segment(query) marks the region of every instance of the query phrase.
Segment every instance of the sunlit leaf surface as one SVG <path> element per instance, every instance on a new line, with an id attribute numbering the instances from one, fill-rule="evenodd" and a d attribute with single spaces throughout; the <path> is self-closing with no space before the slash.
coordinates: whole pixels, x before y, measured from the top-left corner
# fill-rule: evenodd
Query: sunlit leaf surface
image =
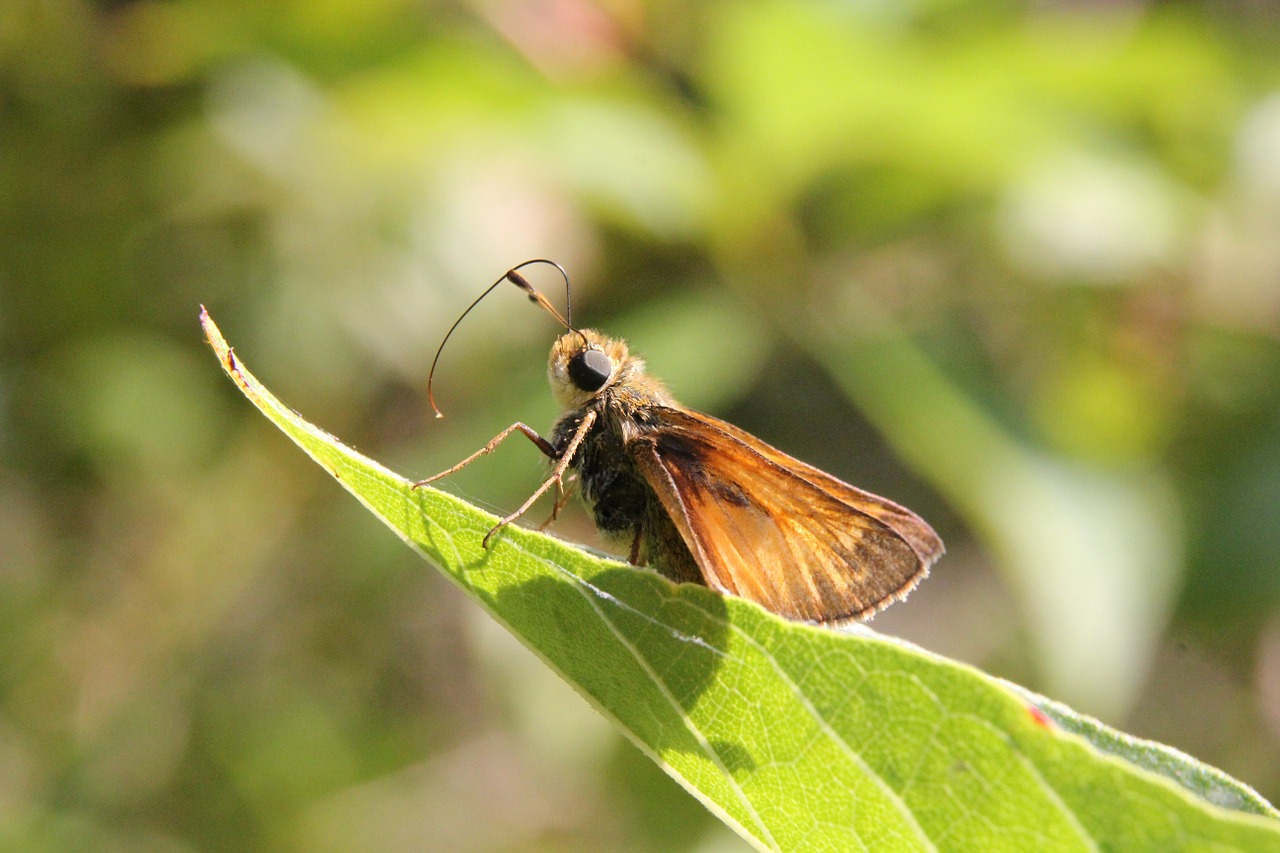
<path id="1" fill-rule="evenodd" d="M 475 599 L 621 728 L 634 743 L 755 846 L 768 850 L 935 849 L 965 850 L 1196 849 L 1280 850 L 1280 824 L 1272 807 L 1240 783 L 1173 750 L 1127 737 L 963 665 L 865 630 L 844 633 L 782 621 L 752 605 L 588 554 L 546 536 L 511 526 L 487 552 L 479 544 L 495 518 L 438 490 L 421 488 L 354 452 L 280 403 L 244 367 L 206 314 L 204 327 L 224 369 L 258 408 L 387 525 Z"/>

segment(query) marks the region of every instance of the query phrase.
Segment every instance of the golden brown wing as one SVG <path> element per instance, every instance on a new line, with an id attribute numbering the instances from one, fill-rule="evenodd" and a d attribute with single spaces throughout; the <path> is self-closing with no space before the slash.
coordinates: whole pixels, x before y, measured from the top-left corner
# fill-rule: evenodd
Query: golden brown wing
<path id="1" fill-rule="evenodd" d="M 792 458 L 730 424 L 691 411 L 663 407 L 654 418 L 658 425 L 627 442 L 628 451 L 674 522 L 711 587 L 755 601 L 788 618 L 826 622 L 865 617 L 909 592 L 943 551 L 941 542 L 929 526 L 907 509 L 857 489 Z"/>
<path id="2" fill-rule="evenodd" d="M 842 501 L 884 522 L 907 541 L 926 564 L 931 565 L 946 552 L 942 541 L 930 525 L 912 511 L 892 501 L 852 486 L 823 471 L 784 453 L 731 423 L 691 410 L 677 410 L 683 418 L 715 428 L 730 435 L 779 465 L 792 471 Z"/>

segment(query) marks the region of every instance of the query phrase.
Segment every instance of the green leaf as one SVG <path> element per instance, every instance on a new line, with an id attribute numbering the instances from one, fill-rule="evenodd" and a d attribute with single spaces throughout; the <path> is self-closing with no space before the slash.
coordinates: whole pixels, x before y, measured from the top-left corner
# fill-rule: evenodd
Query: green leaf
<path id="1" fill-rule="evenodd" d="M 279 402 L 247 371 L 205 313 L 201 321 L 224 369 L 259 409 L 379 518 L 531 648 L 659 765 L 751 843 L 763 850 L 1183 850 L 1280 850 L 1278 812 L 1244 785 L 1165 746 L 1138 741 L 993 677 L 860 627 L 841 632 L 781 620 L 753 604 L 586 553 L 548 536 L 508 526 L 485 551 L 479 543 L 496 518 L 436 489 L 421 488 L 353 451 Z"/>

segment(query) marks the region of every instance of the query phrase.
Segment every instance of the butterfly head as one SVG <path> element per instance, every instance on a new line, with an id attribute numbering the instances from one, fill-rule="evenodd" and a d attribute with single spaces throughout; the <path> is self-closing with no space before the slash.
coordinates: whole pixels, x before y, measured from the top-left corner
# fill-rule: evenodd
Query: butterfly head
<path id="1" fill-rule="evenodd" d="M 548 364 L 548 377 L 555 399 L 566 409 L 580 408 L 616 382 L 624 375 L 633 375 L 642 371 L 643 365 L 638 359 L 630 355 L 625 342 L 607 337 L 589 329 L 575 330 L 560 335 L 551 349 Z"/>

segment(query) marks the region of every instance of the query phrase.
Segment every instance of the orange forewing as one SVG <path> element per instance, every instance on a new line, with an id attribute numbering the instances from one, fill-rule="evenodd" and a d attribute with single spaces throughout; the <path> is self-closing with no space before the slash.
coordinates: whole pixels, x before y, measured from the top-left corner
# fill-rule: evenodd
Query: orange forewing
<path id="1" fill-rule="evenodd" d="M 910 544 L 927 567 L 937 561 L 946 552 L 943 543 L 930 525 L 912 511 L 890 500 L 854 487 L 817 468 L 790 456 L 730 423 L 690 410 L 685 410 L 683 414 L 732 436 L 782 467 L 796 474 L 845 503 L 880 520 L 889 526 Z"/>
<path id="2" fill-rule="evenodd" d="M 943 552 L 942 543 L 929 525 L 909 510 L 852 486 L 791 457 L 730 424 L 690 410 L 660 407 L 652 420 L 657 424 L 626 443 L 628 451 L 685 540 L 709 587 L 748 598 L 788 618 L 827 622 L 865 617 L 909 592 Z"/>

